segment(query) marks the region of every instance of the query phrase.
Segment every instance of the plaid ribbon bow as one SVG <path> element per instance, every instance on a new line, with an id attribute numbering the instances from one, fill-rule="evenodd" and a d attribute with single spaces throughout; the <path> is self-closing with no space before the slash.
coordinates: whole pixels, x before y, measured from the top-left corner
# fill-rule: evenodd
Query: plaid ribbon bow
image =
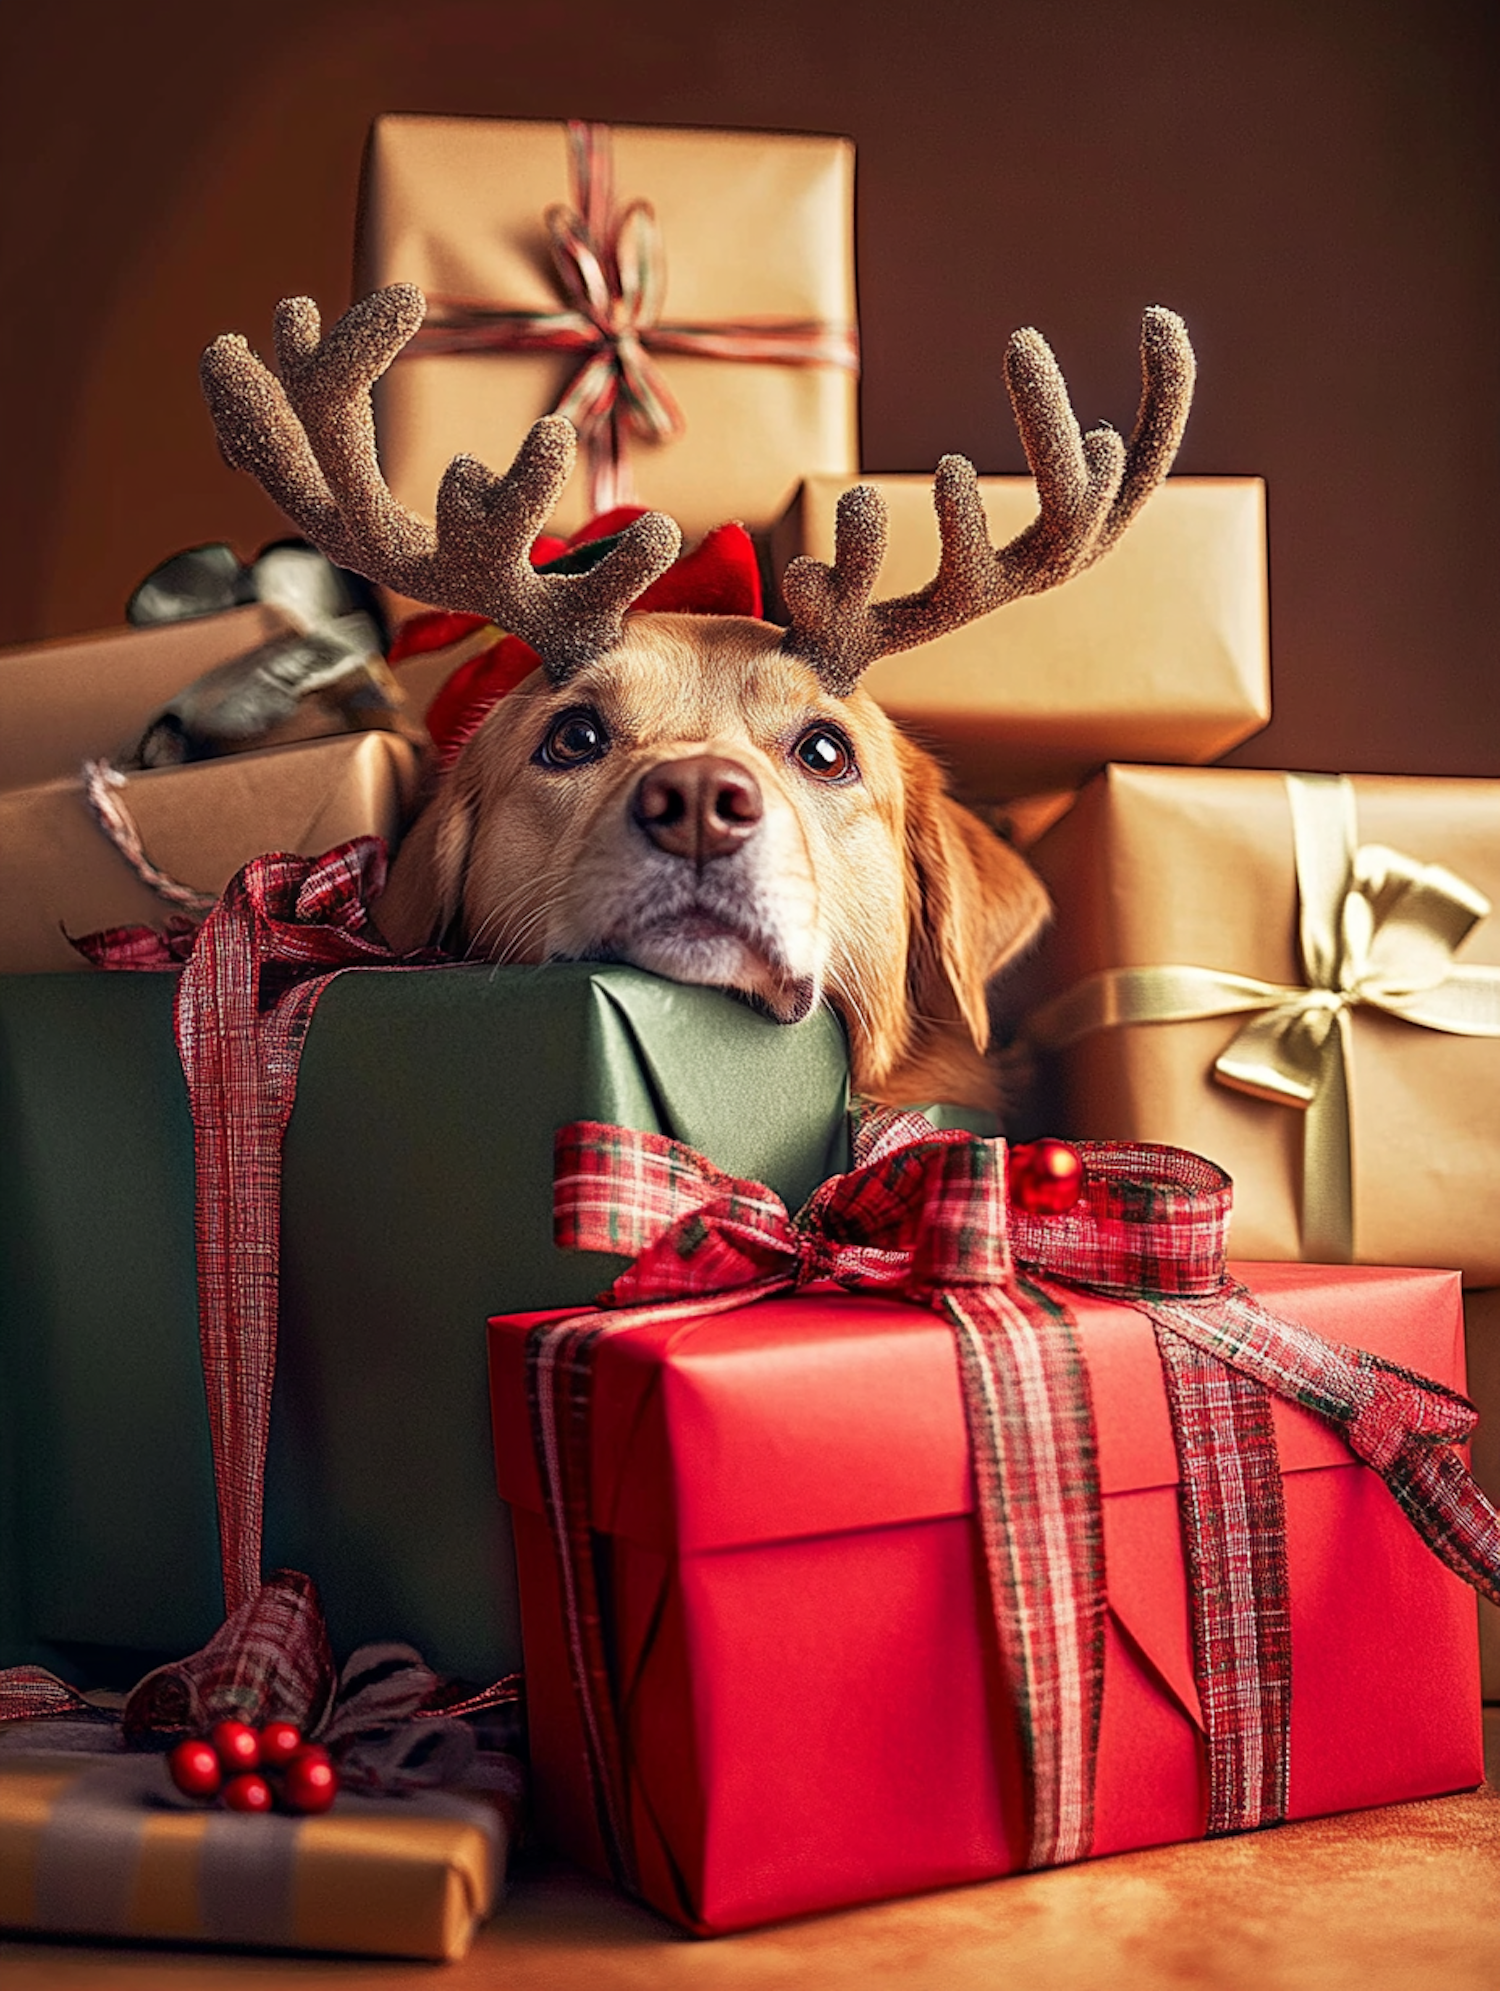
<path id="1" fill-rule="evenodd" d="M 530 1335 L 527 1366 L 533 1433 L 560 1577 L 572 1674 L 603 1842 L 620 1884 L 637 1885 L 630 1807 L 590 1522 L 590 1407 L 594 1357 L 604 1337 L 663 1322 L 692 1321 L 820 1280 L 933 1305 L 954 1330 L 993 1613 L 1031 1786 L 1031 1867 L 1078 1859 L 1090 1851 L 1103 1655 L 1102 1515 L 1087 1372 L 1057 1281 L 1129 1301 L 1152 1318 L 1177 1447 L 1197 1686 L 1206 1734 L 1209 1835 L 1275 1824 L 1287 1814 L 1291 1693 L 1291 1640 L 1282 1484 L 1269 1400 L 1277 1394 L 1328 1421 L 1385 1481 L 1426 1542 L 1465 1580 L 1500 1602 L 1500 1522 L 1456 1452 L 1476 1419 L 1468 1401 L 1440 1385 L 1272 1315 L 1224 1272 L 1231 1184 L 1214 1164 L 1181 1150 L 1147 1144 L 1080 1143 L 1087 1174 L 1079 1206 L 1059 1219 L 1006 1210 L 1004 1144 L 933 1131 L 919 1115 L 872 1114 L 860 1131 L 856 1169 L 823 1185 L 795 1217 L 766 1186 L 730 1177 L 680 1142 L 585 1121 L 558 1135 L 554 1221 L 559 1245 L 635 1256 L 594 1311 L 538 1325 Z"/>
<path id="2" fill-rule="evenodd" d="M 439 315 L 420 328 L 407 349 L 410 356 L 479 353 L 544 352 L 579 355 L 581 364 L 554 407 L 574 424 L 586 449 L 589 510 L 596 514 L 636 501 L 628 460 L 628 437 L 657 443 L 684 431 L 685 420 L 652 354 L 664 353 L 795 366 L 832 366 L 858 372 L 858 345 L 854 330 L 813 320 L 744 320 L 716 324 L 662 323 L 667 268 L 660 231 L 651 203 L 640 199 L 616 206 L 609 125 L 575 120 L 567 125 L 573 205 L 551 205 L 544 218 L 563 309 L 552 313 L 509 310 L 444 296 L 430 299 Z"/>
<path id="3" fill-rule="evenodd" d="M 619 1884 L 636 1888 L 636 1866 L 590 1534 L 588 1428 L 593 1356 L 604 1336 L 664 1320 L 693 1320 L 815 1281 L 929 1301 L 947 1314 L 958 1337 L 983 1535 L 1002 1652 L 1009 1664 L 1033 1795 L 1032 1865 L 1055 1864 L 1084 1856 L 1091 1838 L 1093 1770 L 1102 1692 L 1104 1579 L 1097 1467 L 1086 1373 L 1067 1317 L 1012 1277 L 1005 1219 L 1005 1147 L 957 1133 L 936 1134 L 920 1115 L 889 1115 L 865 1124 L 861 1166 L 822 1185 L 795 1218 L 767 1186 L 730 1177 L 687 1146 L 663 1137 L 584 1121 L 559 1132 L 554 1196 L 555 1238 L 564 1246 L 637 1255 L 603 1300 L 626 1315 L 592 1312 L 537 1327 L 528 1346 L 528 1389 L 541 1478 L 559 1560 L 571 1662 L 603 1840 Z"/>

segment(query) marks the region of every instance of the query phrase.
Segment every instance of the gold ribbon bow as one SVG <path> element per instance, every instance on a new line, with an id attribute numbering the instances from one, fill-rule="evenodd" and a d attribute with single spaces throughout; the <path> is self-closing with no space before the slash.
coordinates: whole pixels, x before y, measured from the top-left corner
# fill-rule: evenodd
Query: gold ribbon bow
<path id="1" fill-rule="evenodd" d="M 1281 985 L 1202 967 L 1177 965 L 1111 969 L 1086 978 L 1036 1012 L 1026 1025 L 1030 1039 L 1048 1048 L 1063 1048 L 1101 1028 L 1252 1013 L 1214 1063 L 1214 1076 L 1228 1087 L 1305 1112 L 1300 1226 L 1302 1253 L 1317 1262 L 1346 1263 L 1353 1257 L 1353 1184 L 1350 1109 L 1353 1010 L 1363 1004 L 1424 1028 L 1471 1036 L 1500 1037 L 1500 968 L 1455 964 L 1455 951 L 1492 908 L 1485 896 L 1444 866 L 1424 864 L 1386 846 L 1357 843 L 1356 793 L 1345 777 L 1289 773 L 1285 778 L 1292 815 L 1304 986 Z"/>

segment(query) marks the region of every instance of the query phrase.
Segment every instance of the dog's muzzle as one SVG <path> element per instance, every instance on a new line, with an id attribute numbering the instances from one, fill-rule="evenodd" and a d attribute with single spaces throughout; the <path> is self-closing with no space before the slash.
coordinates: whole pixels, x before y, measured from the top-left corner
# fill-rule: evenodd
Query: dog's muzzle
<path id="1" fill-rule="evenodd" d="M 626 814 L 648 848 L 612 851 L 611 886 L 596 902 L 596 938 L 584 938 L 580 951 L 591 957 L 621 959 L 673 980 L 735 990 L 780 1022 L 800 1021 L 815 1004 L 819 992 L 810 939 L 785 921 L 787 884 L 777 863 L 787 834 L 752 767 L 731 755 L 706 751 L 661 760 L 642 773 L 627 793 Z M 809 876 L 791 889 L 793 906 L 812 896 Z"/>

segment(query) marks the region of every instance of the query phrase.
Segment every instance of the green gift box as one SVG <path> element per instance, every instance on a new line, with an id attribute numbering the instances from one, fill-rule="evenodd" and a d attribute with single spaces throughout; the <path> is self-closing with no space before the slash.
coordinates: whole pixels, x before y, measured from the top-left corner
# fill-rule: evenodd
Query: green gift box
<path id="1" fill-rule="evenodd" d="M 340 976 L 323 995 L 307 1040 L 284 1156 L 280 1346 L 267 1477 L 265 1565 L 303 1568 L 320 1584 L 336 1652 L 373 1639 L 407 1639 L 439 1670 L 485 1680 L 521 1662 L 507 1515 L 496 1497 L 485 1379 L 485 1319 L 498 1312 L 589 1303 L 618 1261 L 557 1250 L 551 1239 L 552 1143 L 558 1126 L 586 1117 L 680 1137 L 732 1172 L 769 1182 L 794 1209 L 826 1175 L 846 1165 L 847 1056 L 839 1024 L 826 1010 L 793 1027 L 775 1025 L 731 997 L 618 967 L 581 964 L 534 969 L 479 966 Z M 0 1663 L 37 1662 L 119 1679 L 203 1644 L 222 1616 L 212 1472 L 197 1334 L 191 1127 L 171 1026 L 175 976 L 92 974 L 0 978 Z"/>

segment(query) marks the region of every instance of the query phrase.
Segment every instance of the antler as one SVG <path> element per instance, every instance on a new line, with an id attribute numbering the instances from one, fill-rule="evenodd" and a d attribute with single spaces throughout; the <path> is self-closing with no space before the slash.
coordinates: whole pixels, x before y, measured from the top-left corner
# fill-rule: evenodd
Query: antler
<path id="1" fill-rule="evenodd" d="M 788 565 L 781 588 L 792 619 L 782 647 L 808 661 L 832 695 L 846 696 L 868 665 L 880 657 L 929 641 L 1020 597 L 1053 587 L 1092 564 L 1119 538 L 1171 465 L 1186 425 L 1196 368 L 1185 327 L 1175 313 L 1153 306 L 1145 314 L 1142 337 L 1143 393 L 1129 449 L 1109 426 L 1081 435 L 1057 364 L 1041 335 L 1027 328 L 1014 334 L 1005 359 L 1007 382 L 1027 459 L 1037 485 L 1040 513 L 1022 533 L 998 551 L 991 547 L 974 468 L 963 456 L 944 456 L 933 485 L 942 548 L 937 575 L 918 592 L 872 604 L 869 599 L 884 556 L 887 524 L 885 504 L 874 487 L 861 485 L 845 493 L 837 504 L 834 564 L 803 557 Z"/>
<path id="2" fill-rule="evenodd" d="M 219 337 L 203 354 L 200 375 L 226 461 L 253 474 L 308 538 L 337 563 L 433 606 L 482 613 L 533 645 L 557 685 L 620 639 L 624 614 L 640 593 L 672 563 L 681 544 L 677 526 L 657 513 L 637 519 L 606 558 L 584 575 L 537 574 L 527 556 L 572 471 L 577 439 L 569 421 L 550 415 L 533 425 L 506 476 L 499 477 L 470 455 L 453 458 L 437 492 L 436 529 L 395 499 L 379 471 L 369 391 L 420 326 L 426 302 L 417 286 L 403 283 L 374 293 L 350 308 L 321 340 L 318 308 L 307 298 L 286 299 L 275 312 L 278 381 L 237 334 Z"/>

